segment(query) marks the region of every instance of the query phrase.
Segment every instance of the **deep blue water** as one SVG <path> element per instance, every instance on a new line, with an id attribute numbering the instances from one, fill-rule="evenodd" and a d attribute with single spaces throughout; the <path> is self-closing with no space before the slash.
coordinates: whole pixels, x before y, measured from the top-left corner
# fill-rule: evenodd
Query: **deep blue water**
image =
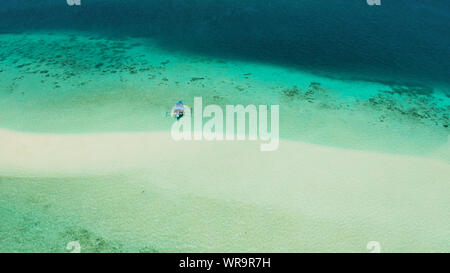
<path id="1" fill-rule="evenodd" d="M 171 50 L 183 50 L 216 56 L 228 57 L 286 65 L 351 79 L 359 78 L 377 81 L 390 81 L 417 84 L 439 83 L 450 84 L 450 0 L 382 0 L 382 6 L 368 6 L 365 0 L 155 0 L 83 0 L 80 7 L 68 6 L 65 0 L 2 0 L 0 8 L 0 33 L 39 30 L 79 30 L 97 32 L 123 38 L 130 36 L 152 37 Z"/>

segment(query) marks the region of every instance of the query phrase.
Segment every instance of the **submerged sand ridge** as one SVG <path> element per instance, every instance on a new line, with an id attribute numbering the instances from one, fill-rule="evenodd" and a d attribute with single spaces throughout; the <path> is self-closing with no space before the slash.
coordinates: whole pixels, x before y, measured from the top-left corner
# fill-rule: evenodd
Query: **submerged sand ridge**
<path id="1" fill-rule="evenodd" d="M 62 194 L 55 199 L 46 197 L 50 203 L 61 206 L 60 212 L 79 219 L 79 223 L 113 239 L 116 232 L 122 241 L 138 235 L 164 249 L 201 251 L 207 249 L 218 251 L 248 250 L 283 251 L 361 251 L 368 241 L 377 239 L 381 241 L 386 251 L 445 251 L 446 246 L 444 238 L 448 238 L 449 223 L 446 214 L 450 205 L 447 196 L 449 188 L 446 178 L 450 172 L 450 165 L 443 161 L 430 158 L 394 155 L 341 149 L 281 140 L 279 152 L 263 153 L 259 151 L 257 142 L 174 142 L 168 132 L 68 135 L 18 133 L 2 130 L 0 134 L 0 172 L 3 177 L 1 187 L 14 188 L 14 182 L 26 177 L 36 182 L 17 182 L 23 187 L 28 183 L 33 183 L 32 191 L 25 189 L 17 196 L 39 193 L 40 184 L 44 192 L 56 190 Z M 279 216 L 287 220 L 266 229 L 259 220 L 253 223 L 244 220 L 239 224 L 240 213 L 242 217 L 255 217 L 255 213 L 271 222 Z M 166 230 L 164 225 L 178 217 L 180 225 L 187 229 L 186 236 L 177 234 L 177 228 Z M 235 236 L 224 241 L 220 234 L 227 234 L 228 227 L 237 232 L 248 231 L 249 235 Z M 137 200 L 130 190 L 137 188 L 159 198 L 140 196 Z M 168 206 L 169 215 L 163 215 L 150 206 Z M 195 219 L 207 226 L 184 226 Z M 164 236 L 175 236 L 171 242 L 160 242 Z M 91 222 L 96 217 L 103 219 L 95 228 Z M 228 218 L 235 226 L 224 225 Z M 91 207 L 96 212 L 89 213 L 85 208 Z M 242 206 L 246 209 L 241 213 L 236 206 Z M 270 233 L 271 239 L 262 239 Z M 77 208 L 82 199 L 83 205 Z"/>

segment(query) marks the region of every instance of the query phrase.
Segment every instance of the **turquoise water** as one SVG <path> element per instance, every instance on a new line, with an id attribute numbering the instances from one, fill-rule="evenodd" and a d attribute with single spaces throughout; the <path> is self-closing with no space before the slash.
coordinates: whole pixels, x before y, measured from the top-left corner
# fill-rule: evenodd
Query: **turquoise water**
<path id="1" fill-rule="evenodd" d="M 133 38 L 118 40 L 78 32 L 69 34 L 53 33 L 2 34 L 2 73 L 1 127 L 10 129 L 35 132 L 76 132 L 153 131 L 170 129 L 171 124 L 165 116 L 173 102 L 181 99 L 192 105 L 194 96 L 202 96 L 205 104 L 231 105 L 242 104 L 281 104 L 280 134 L 283 138 L 308 141 L 314 143 L 354 148 L 382 150 L 397 150 L 403 153 L 429 152 L 447 141 L 449 100 L 445 87 L 428 88 L 414 85 L 409 86 L 356 80 L 341 80 L 291 68 L 168 51 L 149 39 Z M 391 137 L 388 141 L 384 137 L 387 134 Z"/>
<path id="2" fill-rule="evenodd" d="M 368 166 L 368 176 L 381 176 L 378 180 L 359 181 L 350 168 L 340 171 L 330 162 L 311 159 L 314 173 L 336 173 L 335 181 L 302 178 L 301 166 L 291 160 L 304 150 L 279 152 L 273 158 L 241 156 L 241 164 L 233 164 L 237 155 L 222 151 L 190 153 L 190 168 L 163 165 L 141 173 L 31 176 L 0 173 L 0 252 L 65 252 L 68 241 L 80 241 L 84 252 L 295 251 L 331 252 L 336 251 L 365 252 L 366 241 L 381 240 L 386 251 L 398 252 L 413 251 L 448 251 L 449 221 L 445 214 L 449 207 L 448 165 L 450 161 L 448 147 L 450 102 L 448 13 L 449 7 L 445 1 L 431 1 L 429 5 L 407 1 L 384 2 L 379 9 L 357 2 L 330 1 L 326 4 L 315 1 L 249 1 L 237 3 L 233 1 L 127 1 L 82 1 L 82 7 L 67 7 L 65 3 L 6 1 L 0 9 L 0 128 L 27 133 L 56 134 L 168 132 L 173 122 L 167 114 L 173 104 L 180 99 L 190 106 L 195 96 L 201 96 L 205 104 L 276 104 L 280 105 L 280 135 L 283 140 L 351 151 L 387 154 L 393 157 L 385 162 L 376 160 L 378 166 Z M 234 174 L 226 173 L 210 160 L 218 154 L 223 157 L 217 161 L 234 167 Z M 393 159 L 412 156 L 434 161 L 399 163 Z M 188 175 L 185 187 L 173 178 Z M 208 176 L 222 183 L 212 190 Z M 189 179 L 197 174 L 201 183 Z M 414 171 L 408 176 L 408 163 Z M 258 179 L 266 186 L 255 186 Z"/>

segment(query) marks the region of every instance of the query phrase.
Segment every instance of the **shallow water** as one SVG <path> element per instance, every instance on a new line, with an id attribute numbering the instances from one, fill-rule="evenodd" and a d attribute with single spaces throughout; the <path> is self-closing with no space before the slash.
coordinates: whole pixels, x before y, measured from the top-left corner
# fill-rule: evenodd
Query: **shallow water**
<path id="1" fill-rule="evenodd" d="M 79 241 L 85 252 L 274 251 L 341 251 L 364 252 L 367 241 L 380 240 L 385 251 L 448 251 L 448 178 L 450 157 L 449 134 L 449 55 L 448 14 L 441 11 L 450 9 L 446 1 L 431 1 L 429 5 L 399 1 L 383 4 L 380 9 L 352 3 L 344 8 L 342 1 L 331 1 L 327 7 L 314 1 L 275 1 L 255 2 L 196 1 L 188 5 L 182 1 L 127 1 L 102 2 L 84 0 L 81 8 L 48 1 L 17 6 L 22 1 L 6 1 L 0 8 L 0 128 L 22 132 L 32 140 L 26 146 L 13 138 L 3 138 L 19 151 L 16 155 L 0 151 L 0 162 L 14 162 L 14 169 L 0 168 L 0 252 L 65 252 L 68 241 Z M 167 153 L 150 151 L 139 161 L 141 143 L 123 145 L 123 155 L 111 154 L 111 161 L 102 162 L 98 150 L 100 134 L 155 132 L 168 134 L 173 121 L 166 115 L 171 106 L 180 99 L 190 106 L 195 96 L 201 96 L 205 105 L 280 104 L 280 135 L 286 145 L 272 156 L 260 156 L 251 144 L 215 144 L 207 148 L 186 146 L 187 162 L 181 165 L 167 159 L 178 154 L 171 144 L 161 142 Z M 59 155 L 36 144 L 35 133 L 45 138 L 54 136 L 80 143 L 76 136 L 92 135 L 92 153 L 77 154 L 53 165 Z M 157 164 L 141 171 L 122 168 L 147 163 Z M 98 164 L 80 164 L 98 157 Z M 285 28 L 266 24 L 278 20 Z M 369 36 L 360 22 L 372 30 Z M 313 149 L 302 144 L 321 145 Z"/>

